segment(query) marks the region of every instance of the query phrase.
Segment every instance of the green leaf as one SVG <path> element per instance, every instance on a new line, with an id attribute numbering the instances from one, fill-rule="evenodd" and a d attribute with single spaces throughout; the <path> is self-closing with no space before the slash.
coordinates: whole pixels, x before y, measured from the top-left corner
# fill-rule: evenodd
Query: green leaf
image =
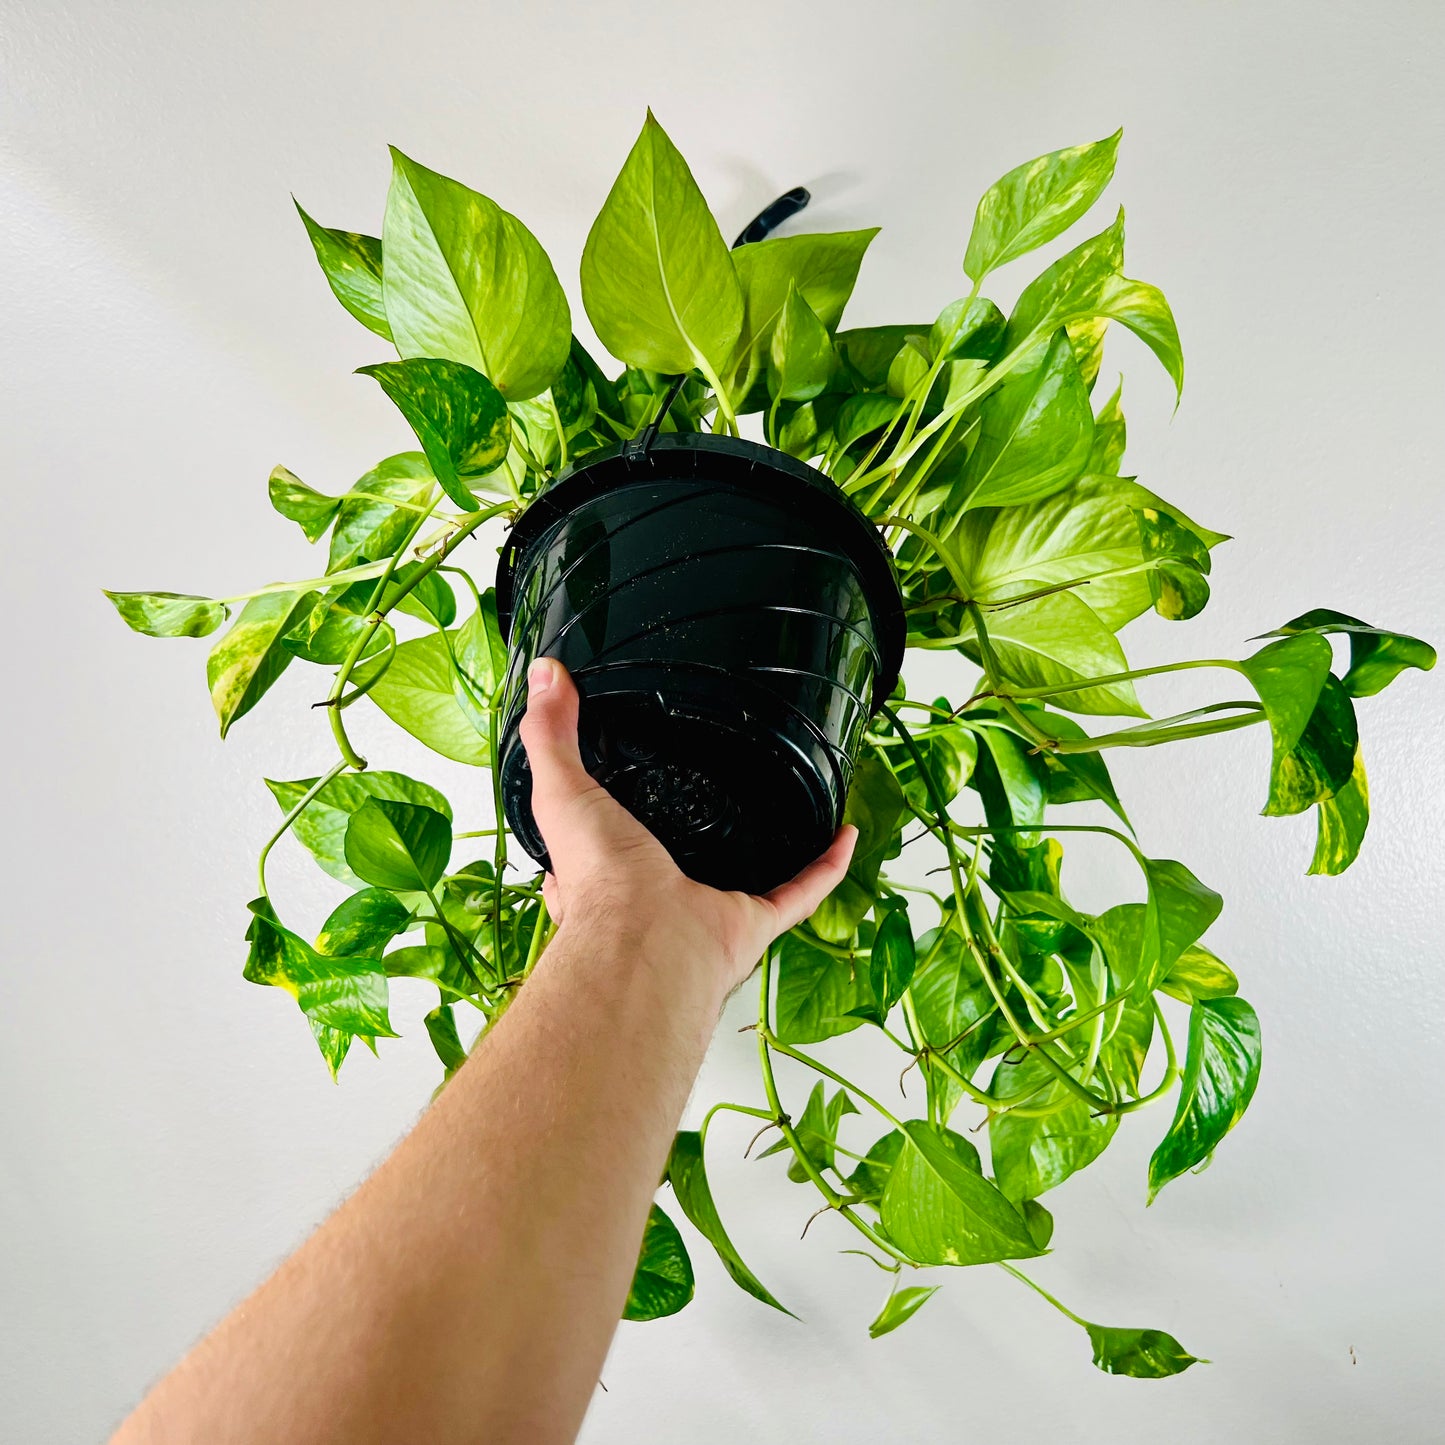
<path id="1" fill-rule="evenodd" d="M 268 478 L 268 494 L 272 507 L 277 513 L 300 526 L 308 542 L 315 543 L 331 525 L 341 504 L 340 499 L 324 495 L 302 482 L 283 466 L 276 466 Z"/>
<path id="2" fill-rule="evenodd" d="M 229 616 L 229 610 L 224 604 L 204 597 L 163 592 L 104 592 L 121 617 L 132 630 L 154 637 L 202 637 L 215 631 Z"/>
<path id="3" fill-rule="evenodd" d="M 1254 1009 L 1240 997 L 1201 1000 L 1192 1004 L 1187 1055 L 1176 1113 L 1167 1135 L 1153 1153 L 1149 1166 L 1149 1198 L 1151 1202 L 1164 1185 L 1188 1171 L 1202 1166 L 1244 1113 L 1257 1087 L 1261 1060 L 1260 1024 Z"/>
<path id="4" fill-rule="evenodd" d="M 848 397 L 842 402 L 834 424 L 835 443 L 845 449 L 869 434 L 893 422 L 899 414 L 899 399 L 874 393 L 866 393 Z"/>
<path id="5" fill-rule="evenodd" d="M 322 227 L 311 218 L 293 198 L 323 272 L 334 295 L 348 312 L 370 330 L 389 341 L 393 340 L 383 304 L 383 259 L 382 242 L 376 238 L 356 233 Z"/>
<path id="6" fill-rule="evenodd" d="M 835 339 L 840 354 L 867 387 L 878 388 L 886 384 L 893 360 L 910 336 L 928 336 L 931 327 L 924 323 L 917 325 L 894 325 L 852 329 L 838 333 Z"/>
<path id="7" fill-rule="evenodd" d="M 869 977 L 877 1011 L 875 1017 L 880 1024 L 885 1022 L 889 1012 L 902 997 L 913 977 L 916 963 L 915 947 L 907 910 L 901 903 L 882 910 L 870 953 Z"/>
<path id="8" fill-rule="evenodd" d="M 413 580 L 425 564 L 417 561 L 405 564 L 397 569 L 382 596 L 382 607 L 394 606 L 399 610 L 438 628 L 449 628 L 456 619 L 456 600 L 450 584 L 438 570 L 426 571 L 417 582 Z M 405 595 L 394 601 L 395 594 L 403 588 L 407 588 Z"/>
<path id="9" fill-rule="evenodd" d="M 1004 339 L 1006 328 L 1006 319 L 996 305 L 985 298 L 975 296 L 955 301 L 946 306 L 935 321 L 929 333 L 929 349 L 933 356 L 958 360 L 971 359 L 991 362 L 996 359 Z"/>
<path id="10" fill-rule="evenodd" d="M 444 1067 L 447 1080 L 466 1062 L 468 1055 L 460 1039 L 455 1022 L 454 1011 L 450 1005 L 442 1004 L 425 1015 L 424 1022 L 434 1050 Z"/>
<path id="11" fill-rule="evenodd" d="M 790 289 L 795 286 L 804 301 L 830 331 L 836 328 L 852 291 L 863 256 L 878 229 L 775 237 L 744 245 L 731 254 L 744 302 L 744 321 L 729 389 L 741 402 L 747 398 L 767 362 L 771 341 Z"/>
<path id="12" fill-rule="evenodd" d="M 268 899 L 263 896 L 248 905 L 254 917 L 245 937 L 251 945 L 243 975 L 249 982 L 280 987 L 291 994 L 313 1023 L 351 1034 L 394 1037 L 387 1012 L 387 977 L 377 960 L 322 955 L 280 924 Z"/>
<path id="13" fill-rule="evenodd" d="M 694 1294 L 694 1278 L 690 1260 L 677 1228 L 659 1206 L 653 1203 L 645 1228 L 638 1262 L 623 1313 L 624 1320 L 645 1321 L 676 1314 L 690 1302 Z"/>
<path id="14" fill-rule="evenodd" d="M 953 800 L 972 774 L 977 758 L 977 737 L 964 724 L 942 727 L 935 717 L 929 725 L 931 735 L 914 740 L 928 778 L 915 760 L 912 751 L 902 746 L 889 749 L 895 775 L 908 802 L 920 811 L 931 815 L 933 811 L 932 793 L 928 785 L 930 779 L 946 805 Z M 946 698 L 935 699 L 935 705 L 947 711 Z"/>
<path id="15" fill-rule="evenodd" d="M 599 339 L 615 357 L 627 364 L 667 374 L 685 373 L 699 367 L 709 379 L 722 377 L 733 355 L 743 326 L 743 299 L 728 248 L 685 161 L 649 111 L 643 128 L 587 237 L 580 270 L 584 305 Z"/>
<path id="16" fill-rule="evenodd" d="M 965 948 L 958 930 L 950 923 L 941 934 L 937 927 L 924 934 L 918 943 L 918 966 L 910 985 L 910 995 L 923 1039 L 932 1049 L 943 1051 L 944 1059 L 966 1077 L 971 1077 L 986 1056 L 994 1035 L 995 1003 L 971 953 Z M 928 1073 L 928 1083 L 940 1100 L 940 1116 L 945 1123 L 963 1090 L 940 1070 Z"/>
<path id="17" fill-rule="evenodd" d="M 1127 671 L 1128 664 L 1118 640 L 1090 606 L 1072 592 L 1059 592 L 988 613 L 985 625 L 1003 680 L 1022 687 L 1052 686 Z M 1051 706 L 1086 714 L 1146 716 L 1130 680 L 1086 687 L 1051 697 Z M 976 656 L 976 642 L 962 644 L 969 656 Z"/>
<path id="18" fill-rule="evenodd" d="M 1094 440 L 1086 470 L 1088 474 L 1118 475 L 1127 443 L 1127 425 L 1121 408 L 1122 380 L 1109 399 L 1095 416 Z"/>
<path id="19" fill-rule="evenodd" d="M 909 1286 L 898 1290 L 891 1295 L 879 1315 L 869 1326 L 869 1337 L 875 1339 L 892 1331 L 912 1317 L 940 1287 Z"/>
<path id="20" fill-rule="evenodd" d="M 686 1216 L 713 1247 L 731 1278 L 750 1295 L 786 1314 L 792 1314 L 774 1298 L 745 1264 L 724 1229 L 711 1193 L 705 1171 L 701 1135 L 695 1131 L 679 1131 L 676 1135 L 667 1166 L 667 1175 L 679 1204 Z"/>
<path id="21" fill-rule="evenodd" d="M 964 466 L 959 480 L 965 508 L 1012 505 L 1038 500 L 1060 490 L 1082 474 L 1092 447 L 1094 419 L 1086 390 L 1065 335 L 1060 331 L 1041 354 L 1035 367 L 1009 375 L 981 404 L 979 437 Z"/>
<path id="22" fill-rule="evenodd" d="M 292 653 L 280 644 L 282 636 L 311 611 L 319 594 L 313 592 L 290 591 L 264 594 L 248 601 L 233 626 L 216 642 L 207 658 L 207 681 L 223 739 L 236 719 L 251 710 L 292 661 Z"/>
<path id="23" fill-rule="evenodd" d="M 1209 585 L 1206 578 L 1212 566 L 1208 546 L 1201 538 L 1163 511 L 1150 507 L 1133 508 L 1141 538 L 1143 559 L 1156 565 L 1147 575 L 1151 598 L 1157 612 L 1168 620 L 1189 620 L 1201 612 L 1209 599 Z"/>
<path id="24" fill-rule="evenodd" d="M 931 365 L 931 360 L 927 348 L 927 338 L 923 336 L 909 336 L 894 356 L 887 373 L 887 387 L 890 395 L 900 399 L 909 395 L 923 380 Z"/>
<path id="25" fill-rule="evenodd" d="M 1269 797 L 1264 810 L 1266 816 L 1292 815 L 1333 796 L 1351 781 L 1359 734 L 1349 693 L 1330 673 L 1332 655 L 1328 641 L 1317 632 L 1303 632 L 1270 644 L 1238 665 L 1257 691 L 1270 725 L 1273 746 Z"/>
<path id="26" fill-rule="evenodd" d="M 1044 749 L 1035 758 L 1042 771 L 1047 803 L 1051 805 L 1090 800 L 1102 801 L 1129 827 L 1129 819 L 1119 799 L 1106 765 L 1098 752 L 1062 753 Z M 1049 737 L 1077 741 L 1088 735 L 1074 719 L 1024 702 L 1022 709 L 1036 727 Z"/>
<path id="27" fill-rule="evenodd" d="M 400 726 L 443 757 L 475 766 L 486 766 L 489 757 L 488 744 L 454 695 L 452 662 L 447 637 L 436 631 L 399 644 L 388 665 L 385 654 L 373 657 L 353 671 L 353 681 L 364 686 L 383 668 L 385 673 L 371 687 L 365 696 Z"/>
<path id="28" fill-rule="evenodd" d="M 411 911 L 393 893 L 378 887 L 369 887 L 350 896 L 334 909 L 324 924 L 315 944 L 318 953 L 334 956 L 360 956 L 379 959 L 387 944 L 399 933 L 406 930 L 412 921 Z"/>
<path id="29" fill-rule="evenodd" d="M 1151 348 L 1176 385 L 1176 392 L 1182 392 L 1183 362 L 1177 328 L 1167 302 L 1158 288 L 1123 277 L 1124 214 L 1121 208 L 1112 226 L 1060 258 L 1024 289 L 1009 319 L 1008 349 L 1023 345 L 1030 336 L 1051 336 L 1061 327 L 1102 317 L 1116 320 L 1133 331 Z"/>
<path id="30" fill-rule="evenodd" d="M 366 882 L 395 891 L 426 891 L 434 887 L 446 868 L 453 843 L 450 818 L 427 806 L 374 797 L 366 802 L 350 817 L 343 844 L 348 867 Z"/>
<path id="31" fill-rule="evenodd" d="M 777 1038 L 787 1043 L 812 1043 L 859 1028 L 863 1018 L 853 1011 L 874 1003 L 865 962 L 859 957 L 840 958 L 816 947 L 797 931 L 790 931 L 780 939 L 776 1013 Z"/>
<path id="32" fill-rule="evenodd" d="M 881 1218 L 888 1237 L 918 1263 L 965 1265 L 1036 1256 L 1042 1252 L 1033 1239 L 1023 1217 L 993 1183 L 983 1177 L 975 1148 L 961 1135 L 921 1120 L 910 1120 L 903 1125 L 907 1140 L 881 1197 Z"/>
<path id="33" fill-rule="evenodd" d="M 1376 628 L 1357 619 L 1330 609 L 1315 609 L 1287 623 L 1270 636 L 1287 636 L 1306 633 L 1326 635 L 1340 634 L 1349 637 L 1351 664 L 1342 680 L 1345 690 L 1353 697 L 1371 696 L 1380 692 L 1408 666 L 1429 672 L 1435 665 L 1436 651 L 1432 646 L 1417 638 Z"/>
<path id="34" fill-rule="evenodd" d="M 793 283 L 790 288 L 770 341 L 768 367 L 768 390 L 776 400 L 809 401 L 823 392 L 832 374 L 834 363 L 833 343 L 828 330 Z"/>
<path id="35" fill-rule="evenodd" d="M 294 821 L 291 831 L 326 873 L 351 886 L 360 886 L 362 880 L 346 865 L 343 842 L 352 815 L 370 799 L 382 798 L 426 806 L 450 821 L 452 809 L 442 793 L 399 772 L 370 770 L 363 773 L 343 773 L 326 784 Z M 283 813 L 289 813 L 316 782 L 315 778 L 292 781 L 265 781 Z"/>
<path id="36" fill-rule="evenodd" d="M 1210 1363 L 1187 1353 L 1173 1336 L 1158 1330 L 1108 1327 L 1082 1322 L 1093 1347 L 1093 1364 L 1106 1373 L 1139 1378 L 1162 1378 L 1181 1373 L 1195 1363 Z"/>
<path id="37" fill-rule="evenodd" d="M 965 514 L 949 542 L 979 602 L 996 603 L 1043 586 L 1057 586 L 1090 578 L 1079 593 L 1108 629 L 1115 632 L 1148 609 L 1152 600 L 1147 574 L 1135 573 L 1121 577 L 1100 577 L 1096 574 L 1137 566 L 1144 560 L 1143 543 L 1135 510 L 1152 507 L 1212 546 L 1226 539 L 1222 535 L 1205 529 L 1131 480 L 1107 475 L 1085 475 L 1065 490 L 1027 505 L 973 510 Z"/>
<path id="38" fill-rule="evenodd" d="M 1331 797 L 1318 803 L 1316 849 L 1308 872 L 1312 874 L 1337 875 L 1346 870 L 1358 855 L 1369 821 L 1369 804 L 1368 783 L 1362 758 L 1357 748 L 1351 779 Z"/>
<path id="39" fill-rule="evenodd" d="M 871 754 L 859 759 L 845 803 L 844 821 L 858 827 L 859 835 L 846 876 L 808 920 L 819 937 L 829 942 L 846 943 L 874 905 L 879 871 L 896 837 L 905 809 L 902 787 L 887 764 Z"/>
<path id="40" fill-rule="evenodd" d="M 527 399 L 549 388 L 567 360 L 571 343 L 570 307 L 548 257 L 527 227 L 488 198 L 413 161 L 392 148 L 393 172 L 382 233 L 386 262 L 383 289 L 387 317 L 402 358 L 443 358 L 480 371 L 507 400 Z"/>
<path id="41" fill-rule="evenodd" d="M 507 664 L 507 648 L 501 632 L 494 589 L 490 588 L 481 594 L 481 603 L 456 634 L 454 648 L 458 665 L 474 688 L 483 697 L 490 698 L 503 683 Z"/>
<path id="42" fill-rule="evenodd" d="M 374 377 L 405 417 L 421 442 L 433 474 L 451 499 L 466 511 L 476 511 L 479 504 L 465 482 L 495 470 L 506 458 L 510 444 L 510 418 L 503 395 L 482 373 L 464 364 L 444 359 L 422 357 L 358 368 L 358 373 Z"/>
<path id="43" fill-rule="evenodd" d="M 1142 864 L 1148 888 L 1148 898 L 1144 908 L 1139 970 L 1133 979 L 1136 995 L 1142 998 L 1155 989 L 1185 950 L 1194 945 L 1220 914 L 1223 904 L 1220 895 L 1201 882 L 1186 866 L 1174 860 L 1144 859 Z"/>
<path id="44" fill-rule="evenodd" d="M 327 573 L 339 572 L 359 563 L 390 557 L 402 542 L 416 514 L 407 507 L 423 506 L 431 499 L 434 479 L 423 453 L 409 452 L 390 456 L 356 482 L 350 491 L 362 494 L 342 500 L 332 534 Z"/>
<path id="45" fill-rule="evenodd" d="M 1029 1107 L 1049 1107 L 1055 1110 L 1038 1118 L 1010 1112 L 992 1114 L 989 1123 L 990 1154 L 998 1185 L 1004 1195 L 1017 1203 L 1037 1198 L 1092 1162 L 1106 1149 L 1117 1129 L 1120 1116 L 1112 1113 L 1095 1117 L 1093 1107 L 1065 1087 L 1043 1061 L 1030 1052 L 1017 1065 L 1003 1060 L 994 1074 L 993 1091 L 997 1097 L 1010 1098 L 1039 1089 Z"/>
<path id="46" fill-rule="evenodd" d="M 903 1149 L 905 1140 L 902 1131 L 894 1129 L 876 1141 L 846 1180 L 849 1187 L 859 1199 L 876 1204 L 881 1197 L 893 1168 Z"/>
<path id="47" fill-rule="evenodd" d="M 333 1080 L 337 1080 L 340 1068 L 349 1051 L 354 1035 L 318 1022 L 314 1019 L 308 1019 L 308 1024 Z"/>
<path id="48" fill-rule="evenodd" d="M 844 1115 L 859 1113 L 844 1089 L 837 1090 L 831 1100 L 825 1100 L 824 1086 L 821 1080 L 814 1085 L 803 1114 L 794 1127 L 794 1132 L 807 1156 L 819 1170 L 835 1168 L 838 1127 Z M 810 1176 L 796 1156 L 789 1158 L 788 1178 L 796 1183 L 807 1183 Z M 764 1157 L 791 1149 L 787 1139 L 778 1139 L 758 1157 Z"/>
<path id="49" fill-rule="evenodd" d="M 1101 1052 L 1101 1059 L 1109 1077 L 1121 1094 L 1139 1097 L 1142 1072 L 1153 1040 L 1155 1013 L 1153 999 L 1129 998 L 1119 1010 L 1117 1023 Z"/>
<path id="50" fill-rule="evenodd" d="M 991 271 L 1057 237 L 1092 206 L 1112 178 L 1122 129 L 1099 142 L 1058 150 L 1020 165 L 992 185 L 979 202 L 964 262 L 964 273 L 977 284 Z"/>
<path id="51" fill-rule="evenodd" d="M 1213 954 L 1195 943 L 1184 949 L 1170 966 L 1158 988 L 1163 992 L 1187 1004 L 1205 1000 L 1233 996 L 1238 992 L 1238 981 L 1232 970 Z"/>

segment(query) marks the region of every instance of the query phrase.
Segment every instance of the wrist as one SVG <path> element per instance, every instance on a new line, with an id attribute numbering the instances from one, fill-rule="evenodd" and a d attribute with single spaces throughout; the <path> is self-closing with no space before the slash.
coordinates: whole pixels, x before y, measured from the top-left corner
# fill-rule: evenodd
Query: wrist
<path id="1" fill-rule="evenodd" d="M 723 944 L 700 921 L 674 912 L 608 903 L 569 909 L 548 950 L 563 944 L 563 950 L 584 967 L 608 979 L 631 978 L 643 983 L 655 981 L 672 999 L 685 994 L 715 1019 L 737 979 Z"/>

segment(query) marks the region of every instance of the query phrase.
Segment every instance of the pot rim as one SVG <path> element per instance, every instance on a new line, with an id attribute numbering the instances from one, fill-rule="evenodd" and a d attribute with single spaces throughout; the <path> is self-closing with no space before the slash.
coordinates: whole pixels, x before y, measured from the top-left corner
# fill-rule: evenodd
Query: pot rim
<path id="1" fill-rule="evenodd" d="M 874 620 L 880 664 L 873 691 L 872 710 L 875 714 L 891 694 L 900 673 L 906 645 L 906 620 L 892 556 L 878 528 L 836 484 L 816 469 L 772 447 L 744 439 L 705 433 L 659 434 L 646 445 L 640 437 L 588 455 L 562 473 L 532 499 L 510 527 L 502 547 L 496 577 L 498 619 L 504 639 L 510 638 L 515 572 L 532 544 L 583 502 L 628 484 L 661 480 L 713 480 L 732 489 L 754 492 L 773 501 L 786 486 L 803 505 L 812 506 L 831 543 L 838 547 L 858 571 Z M 658 464 L 680 453 L 691 454 L 691 476 L 669 476 Z"/>

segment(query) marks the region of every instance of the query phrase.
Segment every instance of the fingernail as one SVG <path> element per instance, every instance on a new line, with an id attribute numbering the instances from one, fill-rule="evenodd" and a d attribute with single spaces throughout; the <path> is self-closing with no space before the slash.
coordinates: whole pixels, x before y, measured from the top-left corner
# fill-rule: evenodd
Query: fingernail
<path id="1" fill-rule="evenodd" d="M 528 673 L 528 691 L 534 694 L 543 692 L 552 686 L 556 673 L 555 665 L 549 657 L 538 657 L 531 663 Z"/>

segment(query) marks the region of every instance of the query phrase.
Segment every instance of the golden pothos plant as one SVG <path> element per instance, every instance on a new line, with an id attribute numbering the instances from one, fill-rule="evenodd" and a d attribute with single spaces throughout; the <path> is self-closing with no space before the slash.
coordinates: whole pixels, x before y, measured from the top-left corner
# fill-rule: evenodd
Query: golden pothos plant
<path id="1" fill-rule="evenodd" d="M 760 962 L 757 1018 L 758 1098 L 714 1103 L 699 1129 L 678 1134 L 669 1169 L 671 1195 L 741 1287 L 769 1306 L 784 1308 L 741 1259 L 721 1223 L 703 1163 L 707 1127 L 720 1110 L 753 1116 L 816 1205 L 841 1217 L 892 1284 L 872 1335 L 900 1326 L 940 1285 L 911 1282 L 923 1268 L 998 1264 L 1086 1329 L 1100 1369 L 1138 1377 L 1170 1376 L 1196 1362 L 1168 1333 L 1094 1325 L 1064 1308 L 1017 1267 L 1047 1251 L 1054 1222 L 1042 1198 L 1100 1156 L 1121 1128 L 1154 1128 L 1148 1195 L 1205 1164 L 1248 1106 L 1260 1072 L 1260 1023 L 1230 968 L 1201 941 L 1222 908 L 1218 893 L 1134 832 L 1105 765 L 1109 752 L 1260 726 L 1272 739 L 1266 814 L 1317 814 L 1312 873 L 1338 874 L 1356 858 L 1369 816 L 1355 705 L 1436 656 L 1426 643 L 1320 607 L 1273 627 L 1248 655 L 1130 668 L 1118 635 L 1143 614 L 1185 622 L 1207 603 L 1212 548 L 1226 540 L 1124 474 L 1125 424 L 1119 388 L 1095 395 L 1110 327 L 1132 330 L 1182 389 L 1184 359 L 1163 293 L 1125 274 L 1123 213 L 1043 269 L 1006 313 L 984 294 L 992 275 L 1080 222 L 1112 179 L 1119 135 L 1045 155 L 1007 172 L 979 201 L 958 287 L 942 279 L 936 318 L 858 329 L 841 322 L 874 229 L 770 238 L 729 249 L 684 160 L 650 114 L 585 243 L 579 290 L 595 335 L 623 369 L 604 368 L 573 334 L 571 305 L 545 252 L 523 223 L 484 196 L 397 153 L 379 239 L 301 219 L 336 299 L 398 357 L 361 368 L 398 407 L 421 446 L 386 458 L 338 495 L 275 469 L 269 502 L 327 553 L 315 576 L 220 599 L 149 591 L 107 594 L 130 627 L 154 637 L 202 637 L 231 624 L 210 650 L 206 673 L 223 737 L 294 663 L 319 669 L 332 750 L 306 778 L 268 781 L 281 821 L 262 847 L 244 976 L 294 996 L 333 1074 L 354 1042 L 393 1038 L 388 980 L 422 978 L 439 994 L 424 1024 L 448 1078 L 525 982 L 552 934 L 537 875 L 509 844 L 496 785 L 499 693 L 507 656 L 482 549 L 460 546 L 477 529 L 513 518 L 560 473 L 659 419 L 665 430 L 750 431 L 826 475 L 876 522 L 892 549 L 914 649 L 945 653 L 956 665 L 948 695 L 915 698 L 901 684 L 866 736 L 846 812 L 862 831 L 848 879 Z M 442 757 L 492 773 L 458 809 L 430 783 L 368 764 L 345 726 L 355 706 L 377 709 Z M 1136 895 L 1094 914 L 1072 905 L 1061 878 L 1064 836 L 1102 833 L 1138 864 Z M 678 1228 L 654 1207 L 626 1316 L 643 1320 L 676 1312 L 693 1297 L 693 1272 Z M 317 933 L 280 919 L 267 893 L 266 858 L 289 836 L 344 893 Z M 1223 701 L 1175 716 L 1151 717 L 1135 684 L 1185 668 L 1215 669 L 1235 684 Z M 863 1085 L 830 1063 L 826 1040 L 862 1028 L 878 1041 L 877 1078 Z M 904 851 L 925 839 L 944 861 L 938 887 L 905 882 Z M 817 1075 L 805 1101 L 785 1102 L 773 1069 L 781 1054 Z M 1081 802 L 1103 805 L 1114 823 L 1064 822 Z M 1157 1102 L 1174 1113 L 1154 1126 L 1132 1117 Z M 908 1096 L 895 1083 L 900 1062 L 923 1083 Z"/>

